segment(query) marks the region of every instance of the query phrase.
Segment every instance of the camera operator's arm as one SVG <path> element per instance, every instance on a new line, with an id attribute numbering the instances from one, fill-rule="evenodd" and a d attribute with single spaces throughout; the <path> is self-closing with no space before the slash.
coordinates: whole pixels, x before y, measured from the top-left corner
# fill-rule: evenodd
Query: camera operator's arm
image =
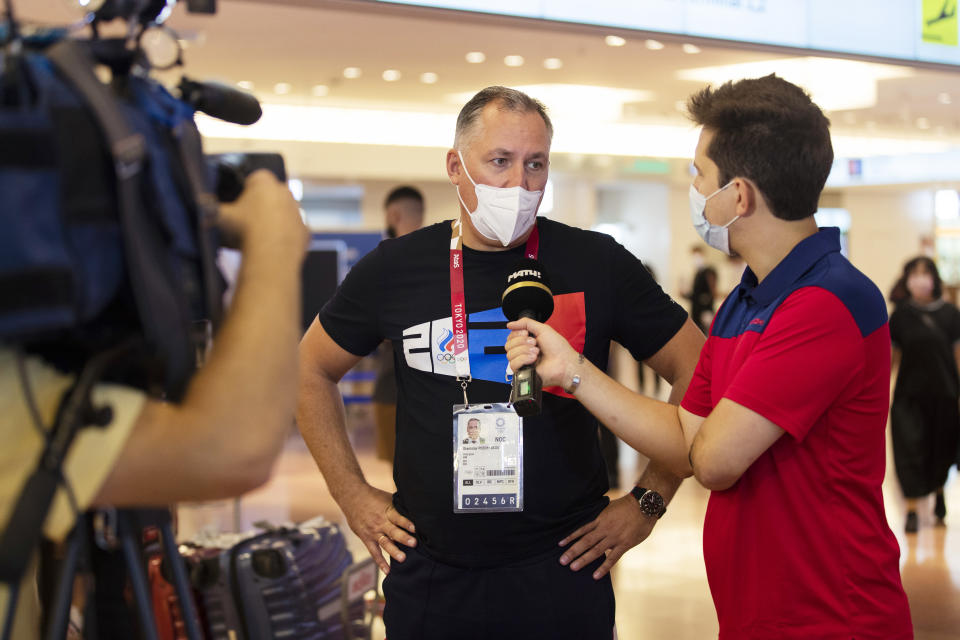
<path id="1" fill-rule="evenodd" d="M 221 226 L 241 239 L 243 258 L 236 294 L 207 363 L 193 378 L 183 402 L 178 405 L 149 400 L 145 405 L 117 463 L 97 497 L 96 502 L 120 505 L 162 504 L 187 499 L 210 499 L 237 495 L 265 482 L 292 423 L 297 382 L 296 346 L 299 334 L 300 273 L 307 237 L 296 203 L 285 186 L 264 170 L 248 177 L 244 192 L 235 203 L 221 206 Z"/>
<path id="2" fill-rule="evenodd" d="M 367 484 L 347 436 L 343 401 L 336 382 L 361 359 L 342 348 L 328 335 L 319 321 L 315 319 L 300 344 L 300 388 L 297 415 L 298 427 L 328 485 L 331 494 L 343 511 L 351 528 L 363 542 L 371 555 L 384 573 L 390 572 L 382 550 L 401 563 L 406 555 L 395 546 L 394 541 L 411 547 L 416 545 L 414 524 L 393 508 L 391 494 Z"/>

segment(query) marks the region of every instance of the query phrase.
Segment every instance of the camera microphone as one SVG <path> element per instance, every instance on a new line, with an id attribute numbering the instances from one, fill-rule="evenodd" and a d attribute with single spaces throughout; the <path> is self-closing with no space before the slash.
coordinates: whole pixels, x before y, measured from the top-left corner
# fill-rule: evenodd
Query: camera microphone
<path id="1" fill-rule="evenodd" d="M 196 109 L 221 120 L 240 125 L 249 125 L 258 121 L 262 114 L 260 103 L 255 96 L 223 84 L 212 82 L 199 82 L 183 77 L 178 87 L 183 100 L 191 105 Z"/>
<path id="2" fill-rule="evenodd" d="M 508 320 L 513 321 L 522 318 L 528 318 L 541 322 L 546 322 L 552 314 L 554 309 L 553 295 L 541 263 L 531 258 L 523 258 L 513 269 L 507 279 L 506 287 L 502 295 L 502 309 Z M 542 382 L 533 365 L 526 365 L 514 374 L 512 385 L 512 401 L 518 416 L 525 417 L 538 415 L 541 410 Z"/>

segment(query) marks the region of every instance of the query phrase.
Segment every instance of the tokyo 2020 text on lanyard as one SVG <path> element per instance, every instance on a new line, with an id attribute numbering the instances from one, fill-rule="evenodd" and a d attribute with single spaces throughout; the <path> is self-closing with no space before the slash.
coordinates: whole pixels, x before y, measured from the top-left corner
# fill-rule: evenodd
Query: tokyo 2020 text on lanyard
<path id="1" fill-rule="evenodd" d="M 450 247 L 450 269 L 451 315 L 453 338 L 454 361 L 456 369 L 457 379 L 463 389 L 465 406 L 469 404 L 466 390 L 471 380 L 468 343 L 467 314 L 465 301 L 462 229 L 462 222 L 458 219 L 453 225 Z M 525 257 L 536 260 L 538 256 L 539 246 L 539 235 L 537 226 L 535 222 L 525 245 Z"/>
<path id="2" fill-rule="evenodd" d="M 510 403 L 488 403 L 469 405 L 466 390 L 471 380 L 467 328 L 467 315 L 465 299 L 463 250 L 461 220 L 453 225 L 450 249 L 451 314 L 454 354 L 457 378 L 463 391 L 464 404 L 453 406 L 453 508 L 455 513 L 500 512 L 520 512 L 524 507 L 523 422 Z M 535 224 L 526 242 L 525 257 L 534 259 L 538 257 L 539 241 L 538 229 Z"/>

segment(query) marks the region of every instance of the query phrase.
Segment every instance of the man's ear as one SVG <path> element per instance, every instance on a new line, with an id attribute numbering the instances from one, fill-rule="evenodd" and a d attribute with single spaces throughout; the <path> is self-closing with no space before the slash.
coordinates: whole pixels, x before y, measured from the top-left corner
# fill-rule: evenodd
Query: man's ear
<path id="1" fill-rule="evenodd" d="M 448 150 L 446 157 L 446 168 L 449 180 L 453 184 L 459 186 L 462 174 L 462 167 L 460 158 L 456 150 L 452 148 Z"/>
<path id="2" fill-rule="evenodd" d="M 754 183 L 748 179 L 739 177 L 734 179 L 734 188 L 737 192 L 736 216 L 745 217 L 749 216 L 755 211 L 758 201 L 762 196 Z"/>

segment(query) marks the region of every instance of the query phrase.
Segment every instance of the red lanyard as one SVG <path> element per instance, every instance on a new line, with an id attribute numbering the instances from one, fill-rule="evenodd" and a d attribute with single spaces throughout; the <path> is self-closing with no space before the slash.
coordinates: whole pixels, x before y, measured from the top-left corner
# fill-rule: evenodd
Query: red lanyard
<path id="1" fill-rule="evenodd" d="M 458 380 L 470 381 L 470 370 L 467 331 L 467 318 L 465 302 L 463 267 L 462 232 L 459 219 L 454 225 L 455 230 L 451 237 L 450 252 L 451 314 L 453 338 L 453 350 Z M 532 259 L 537 259 L 539 247 L 539 234 L 536 221 L 525 245 L 525 257 Z"/>

